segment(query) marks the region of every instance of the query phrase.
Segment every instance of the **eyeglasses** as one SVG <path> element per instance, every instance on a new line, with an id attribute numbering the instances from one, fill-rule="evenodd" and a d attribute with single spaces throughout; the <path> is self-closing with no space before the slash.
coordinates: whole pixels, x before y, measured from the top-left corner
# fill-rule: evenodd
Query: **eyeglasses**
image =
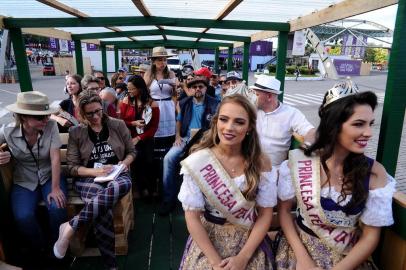
<path id="1" fill-rule="evenodd" d="M 190 87 L 193 89 L 201 89 L 205 88 L 205 85 L 199 84 L 201 85 L 194 85 Z"/>
<path id="2" fill-rule="evenodd" d="M 85 116 L 88 118 L 91 118 L 95 116 L 93 115 L 100 115 L 103 110 L 104 109 L 100 108 L 92 112 L 85 112 Z"/>
<path id="3" fill-rule="evenodd" d="M 123 77 L 118 77 L 119 80 L 123 80 Z"/>
<path id="4" fill-rule="evenodd" d="M 219 83 L 220 85 L 226 83 L 226 81 L 224 80 L 220 80 Z"/>
<path id="5" fill-rule="evenodd" d="M 31 115 L 30 117 L 38 121 L 44 121 L 45 119 L 48 120 L 50 116 L 51 115 Z"/>
<path id="6" fill-rule="evenodd" d="M 101 80 L 105 80 L 105 77 L 97 77 L 97 79 Z"/>
<path id="7" fill-rule="evenodd" d="M 136 88 L 127 88 L 128 92 L 133 92 L 139 90 Z"/>
<path id="8" fill-rule="evenodd" d="M 100 87 L 90 87 L 85 90 L 94 91 L 99 91 L 100 89 Z"/>

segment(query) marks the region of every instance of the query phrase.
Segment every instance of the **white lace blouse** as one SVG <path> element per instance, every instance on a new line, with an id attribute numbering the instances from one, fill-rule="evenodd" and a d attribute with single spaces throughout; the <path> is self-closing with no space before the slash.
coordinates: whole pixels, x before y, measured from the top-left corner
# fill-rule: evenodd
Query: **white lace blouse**
<path id="1" fill-rule="evenodd" d="M 395 191 L 396 182 L 394 178 L 388 174 L 387 183 L 384 187 L 371 190 L 369 190 L 369 194 L 363 211 L 360 218 L 363 223 L 367 225 L 379 227 L 392 225 L 394 223 L 392 209 L 392 198 Z M 285 201 L 295 197 L 295 191 L 292 183 L 288 161 L 284 161 L 279 168 L 278 191 L 278 196 L 280 200 Z M 339 193 L 332 187 L 323 187 L 320 193 L 323 198 L 331 198 L 335 203 L 339 202 L 340 191 Z M 340 202 L 339 205 L 343 206 L 349 202 L 351 198 L 351 195 L 347 195 L 345 200 Z"/>
<path id="2" fill-rule="evenodd" d="M 204 198 L 203 194 L 199 187 L 188 173 L 184 168 L 182 168 L 180 174 L 183 174 L 183 182 L 181 186 L 178 198 L 181 202 L 184 210 L 194 210 L 205 211 L 205 205 L 207 202 Z M 268 172 L 262 172 L 261 175 L 256 198 L 256 202 L 258 206 L 263 207 L 274 207 L 277 203 L 277 189 L 276 185 L 277 179 L 277 173 L 275 169 Z M 231 179 L 236 183 L 240 190 L 244 190 L 246 187 L 245 175 L 241 175 Z"/>

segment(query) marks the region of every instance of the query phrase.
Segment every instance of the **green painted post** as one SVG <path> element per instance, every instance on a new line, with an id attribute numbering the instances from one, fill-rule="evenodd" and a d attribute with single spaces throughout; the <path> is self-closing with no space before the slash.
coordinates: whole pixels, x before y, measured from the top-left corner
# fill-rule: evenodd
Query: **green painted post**
<path id="1" fill-rule="evenodd" d="M 399 0 L 398 5 L 397 14 L 393 38 L 392 48 L 389 61 L 387 82 L 381 124 L 378 147 L 376 159 L 383 164 L 389 174 L 395 175 L 404 118 L 406 102 L 406 77 L 404 74 L 406 63 L 406 47 L 404 46 L 406 43 L 406 0 Z"/>
<path id="2" fill-rule="evenodd" d="M 248 81 L 249 63 L 249 54 L 250 42 L 244 42 L 243 59 L 243 67 L 242 74 L 243 80 L 245 80 L 248 85 Z"/>
<path id="3" fill-rule="evenodd" d="M 228 53 L 227 68 L 227 72 L 231 71 L 233 68 L 233 47 L 229 47 L 228 49 Z"/>
<path id="4" fill-rule="evenodd" d="M 75 47 L 75 51 L 76 69 L 76 73 L 82 76 L 84 75 L 84 70 L 83 63 L 82 52 L 81 41 L 79 40 L 74 40 Z"/>
<path id="5" fill-rule="evenodd" d="M 219 69 L 219 48 L 215 48 L 215 54 L 214 69 L 214 73 L 217 73 Z"/>
<path id="6" fill-rule="evenodd" d="M 279 32 L 278 42 L 277 55 L 276 79 L 280 80 L 281 84 L 280 91 L 284 92 L 284 88 L 286 69 L 286 60 L 287 48 L 288 32 Z M 278 96 L 279 101 L 283 101 L 283 94 L 285 93 L 283 93 Z"/>
<path id="7" fill-rule="evenodd" d="M 116 72 L 119 68 L 119 54 L 118 47 L 115 46 L 114 50 L 115 64 L 115 70 Z"/>
<path id="8" fill-rule="evenodd" d="M 104 74 L 107 74 L 107 60 L 106 49 L 106 45 L 100 45 L 102 61 L 102 70 Z"/>
<path id="9" fill-rule="evenodd" d="M 11 28 L 10 31 L 11 39 L 13 46 L 14 53 L 17 66 L 18 77 L 20 85 L 20 91 L 22 92 L 29 91 L 33 90 L 30 72 L 25 51 L 25 47 L 24 42 L 22 36 L 22 32 L 20 28 Z"/>

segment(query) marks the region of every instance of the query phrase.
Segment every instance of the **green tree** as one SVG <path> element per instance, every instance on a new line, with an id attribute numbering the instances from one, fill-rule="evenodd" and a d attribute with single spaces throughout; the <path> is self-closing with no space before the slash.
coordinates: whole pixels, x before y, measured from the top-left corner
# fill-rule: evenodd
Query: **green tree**
<path id="1" fill-rule="evenodd" d="M 336 46 L 332 46 L 329 50 L 328 53 L 331 55 L 341 55 L 341 47 Z"/>
<path id="2" fill-rule="evenodd" d="M 367 48 L 365 52 L 364 61 L 374 63 L 381 63 L 387 60 L 388 54 L 388 53 L 387 49 L 381 48 Z"/>

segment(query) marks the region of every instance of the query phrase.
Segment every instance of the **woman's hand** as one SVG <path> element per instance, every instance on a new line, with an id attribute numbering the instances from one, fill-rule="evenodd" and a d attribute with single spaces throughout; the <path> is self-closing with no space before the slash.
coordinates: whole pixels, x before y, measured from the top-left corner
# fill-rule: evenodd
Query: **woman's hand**
<path id="1" fill-rule="evenodd" d="M 98 168 L 94 168 L 93 170 L 95 178 L 96 177 L 101 176 L 105 176 L 109 174 L 113 169 L 113 166 L 111 165 L 104 165 Z"/>
<path id="2" fill-rule="evenodd" d="M 229 257 L 223 260 L 222 261 L 219 266 L 223 268 L 220 269 L 229 270 L 245 270 L 249 260 L 246 258 L 240 255 L 236 255 L 238 256 Z"/>
<path id="3" fill-rule="evenodd" d="M 297 260 L 296 266 L 296 270 L 322 270 L 322 268 L 317 267 L 317 266 L 314 261 L 310 258 L 305 258 L 307 259 Z"/>
<path id="4" fill-rule="evenodd" d="M 145 120 L 135 120 L 137 121 L 133 121 L 132 120 L 131 125 L 139 128 L 143 128 L 145 125 Z"/>
<path id="5" fill-rule="evenodd" d="M 133 138 L 132 137 L 132 141 L 134 145 L 138 145 L 136 144 L 140 141 L 140 137 L 138 136 Z"/>
<path id="6" fill-rule="evenodd" d="M 1 149 L 0 152 L 0 165 L 2 164 L 6 164 L 10 162 L 11 156 L 10 152 L 8 151 L 4 151 L 4 153 Z"/>
<path id="7" fill-rule="evenodd" d="M 121 165 L 121 164 L 124 165 L 124 170 L 122 171 L 127 172 L 129 169 L 129 164 L 127 164 L 127 163 L 123 161 L 119 161 L 118 164 Z"/>
<path id="8" fill-rule="evenodd" d="M 52 188 L 52 189 L 51 193 L 48 194 L 47 199 L 49 206 L 52 202 L 53 199 L 58 208 L 65 208 L 66 206 L 66 199 L 65 195 L 62 191 L 59 186 Z"/>

